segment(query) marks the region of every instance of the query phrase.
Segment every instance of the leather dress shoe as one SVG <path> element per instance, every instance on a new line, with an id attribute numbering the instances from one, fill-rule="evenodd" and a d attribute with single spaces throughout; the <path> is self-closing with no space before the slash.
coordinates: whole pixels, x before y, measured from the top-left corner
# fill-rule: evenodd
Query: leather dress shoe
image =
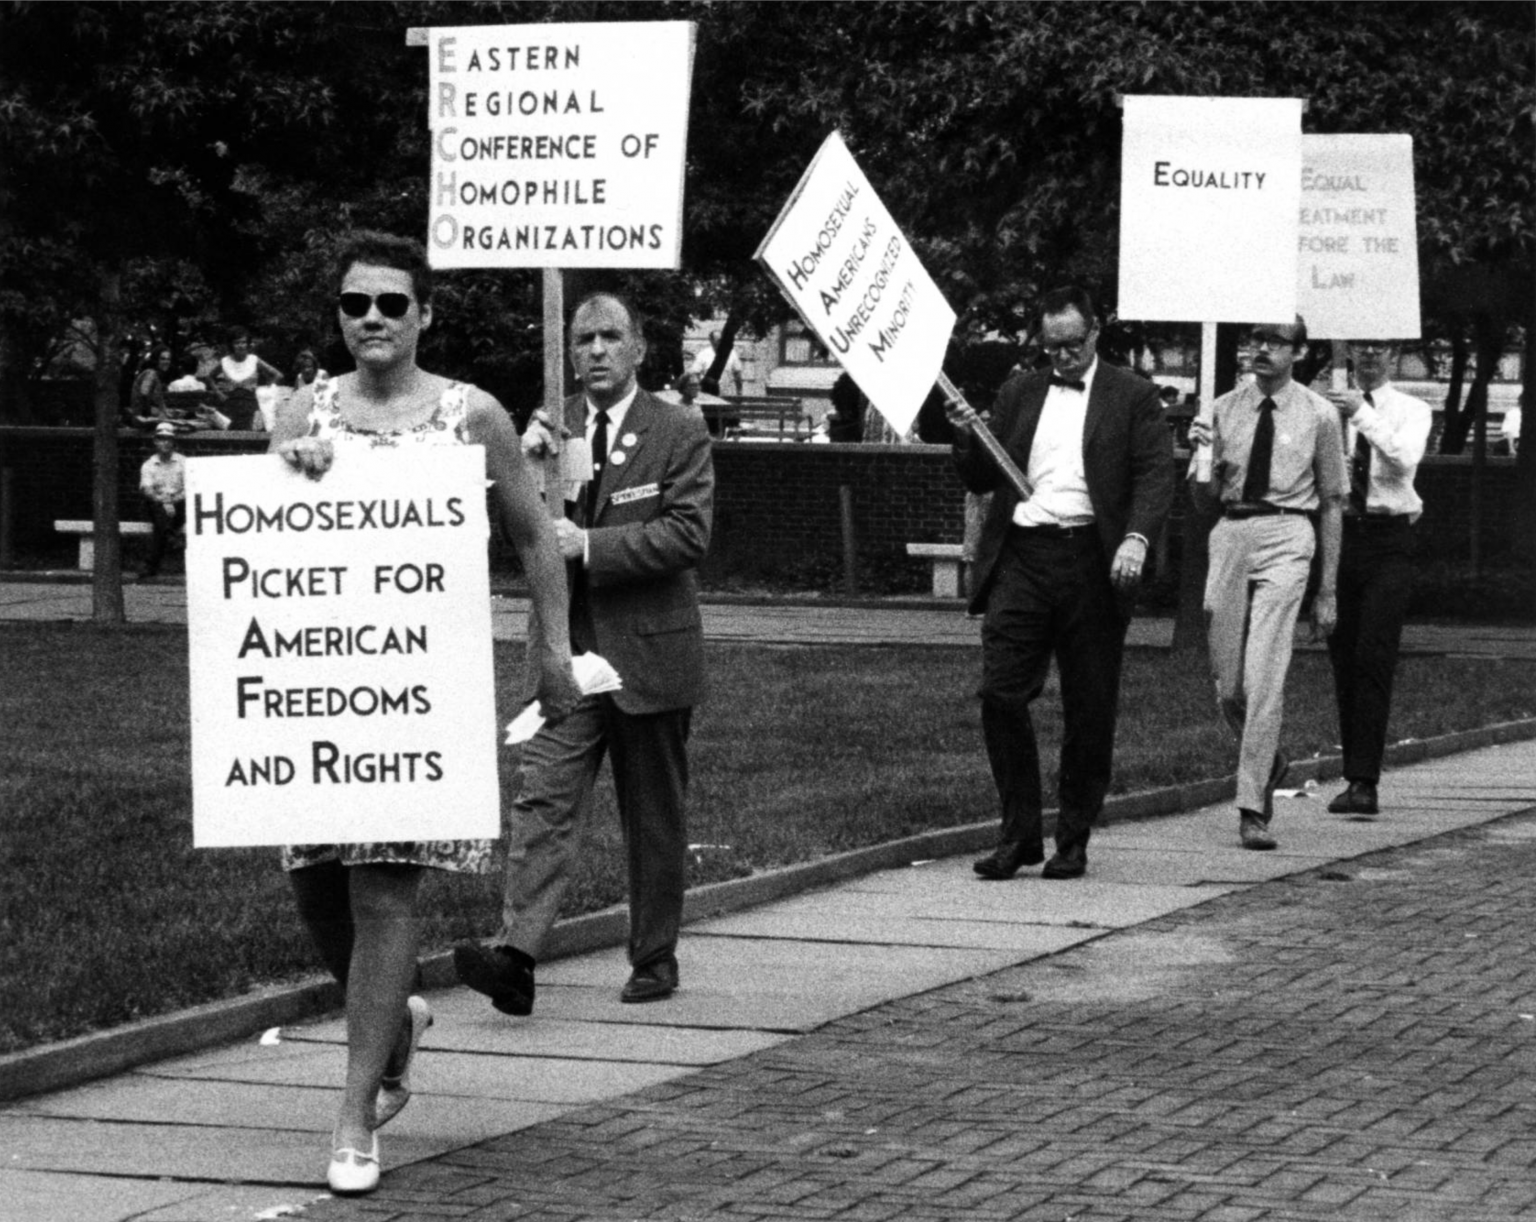
<path id="1" fill-rule="evenodd" d="M 1045 859 L 1042 849 L 1032 847 L 1021 841 L 1002 841 L 990 855 L 973 862 L 973 871 L 983 879 L 997 881 L 1009 879 L 1023 866 L 1038 864 Z"/>
<path id="2" fill-rule="evenodd" d="M 677 990 L 679 981 L 677 963 L 671 960 L 664 960 L 635 969 L 621 991 L 620 1000 L 624 1003 L 643 1003 L 664 999 Z"/>
<path id="3" fill-rule="evenodd" d="M 1059 880 L 1081 877 L 1086 873 L 1086 850 L 1080 846 L 1072 846 L 1057 851 L 1046 863 L 1042 873 L 1042 878 Z"/>
<path id="4" fill-rule="evenodd" d="M 514 1016 L 531 1015 L 535 996 L 534 959 L 512 948 L 504 946 L 486 946 L 479 943 L 470 942 L 457 945 L 453 951 L 454 965 L 459 981 L 468 987 L 489 997 L 496 1010 Z"/>
<path id="5" fill-rule="evenodd" d="M 1375 783 L 1360 781 L 1351 781 L 1345 790 L 1335 797 L 1329 804 L 1327 808 L 1330 813 L 1342 814 L 1375 815 L 1379 813 L 1377 790 Z"/>
<path id="6" fill-rule="evenodd" d="M 1269 820 L 1261 814 L 1240 808 L 1240 842 L 1243 848 L 1253 850 L 1274 850 L 1277 846 L 1277 842 L 1268 830 Z"/>

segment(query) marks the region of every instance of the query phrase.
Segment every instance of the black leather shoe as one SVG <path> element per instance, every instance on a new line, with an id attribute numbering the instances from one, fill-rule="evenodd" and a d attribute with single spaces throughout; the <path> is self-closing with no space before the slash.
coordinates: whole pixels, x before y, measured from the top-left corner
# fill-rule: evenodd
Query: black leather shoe
<path id="1" fill-rule="evenodd" d="M 510 947 L 492 946 L 472 942 L 458 944 L 453 951 L 454 965 L 459 981 L 468 987 L 489 997 L 496 1010 L 514 1016 L 526 1016 L 531 1013 L 535 999 L 534 959 Z"/>
<path id="2" fill-rule="evenodd" d="M 620 1000 L 624 1003 L 642 1003 L 660 1000 L 670 996 L 678 987 L 678 969 L 675 961 L 665 960 L 635 969 L 621 991 Z"/>
<path id="3" fill-rule="evenodd" d="M 973 869 L 977 875 L 986 880 L 1005 880 L 1011 878 L 1022 866 L 1038 864 L 1045 859 L 1042 849 L 1029 846 L 1024 841 L 1002 841 L 991 854 L 974 862 Z"/>
<path id="4" fill-rule="evenodd" d="M 1058 850 L 1045 865 L 1042 874 L 1042 878 L 1059 880 L 1081 877 L 1086 873 L 1086 850 L 1080 846 L 1074 846 Z"/>
<path id="5" fill-rule="evenodd" d="M 1330 813 L 1341 814 L 1374 815 L 1379 813 L 1377 790 L 1375 783 L 1360 781 L 1351 781 L 1346 789 L 1330 802 L 1327 809 Z"/>

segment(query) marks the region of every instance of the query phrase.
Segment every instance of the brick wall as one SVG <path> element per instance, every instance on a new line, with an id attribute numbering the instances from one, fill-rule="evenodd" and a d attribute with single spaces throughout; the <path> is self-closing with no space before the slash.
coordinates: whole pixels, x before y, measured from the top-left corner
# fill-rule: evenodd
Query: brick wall
<path id="1" fill-rule="evenodd" d="M 855 531 L 861 558 L 904 563 L 904 545 L 910 541 L 960 541 L 964 491 L 951 469 L 947 448 L 906 446 L 727 443 L 716 446 L 717 494 L 715 543 L 708 567 L 712 574 L 767 572 L 819 560 L 835 565 L 841 556 L 840 486 L 851 488 Z M 91 430 L 0 426 L 0 466 L 12 471 L 13 541 L 17 549 L 44 549 L 54 544 L 53 519 L 91 517 Z M 1424 460 L 1417 483 L 1428 508 L 1419 530 L 1421 556 L 1457 560 L 1469 554 L 1472 458 L 1435 456 Z M 1489 458 L 1484 489 L 1483 536 L 1484 559 L 1495 560 L 1510 553 L 1515 497 L 1514 459 Z M 137 470 L 154 446 L 147 436 L 127 432 L 120 437 L 120 503 L 123 518 L 140 518 Z M 264 435 L 198 433 L 180 441 L 182 451 L 189 455 L 262 452 L 267 445 Z"/>

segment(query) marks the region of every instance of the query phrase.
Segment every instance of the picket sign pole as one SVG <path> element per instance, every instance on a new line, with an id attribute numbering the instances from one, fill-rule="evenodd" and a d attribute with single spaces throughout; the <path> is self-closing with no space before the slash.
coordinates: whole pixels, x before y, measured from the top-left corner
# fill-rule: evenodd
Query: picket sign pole
<path id="1" fill-rule="evenodd" d="M 1028 500 L 1033 493 L 1026 477 L 984 422 L 977 418 L 972 425 L 973 434 L 992 459 L 1003 476 L 1018 494 L 1021 500 Z M 962 393 L 941 369 L 936 383 L 949 403 L 970 408 Z"/>
<path id="2" fill-rule="evenodd" d="M 1202 322 L 1201 329 L 1200 381 L 1197 415 L 1200 421 L 1210 428 L 1214 417 L 1214 407 L 1216 372 L 1215 368 L 1217 341 L 1217 322 Z M 1195 447 L 1193 459 L 1198 483 L 1208 483 L 1212 477 L 1213 462 L 1211 445 L 1207 443 Z"/>
<path id="3" fill-rule="evenodd" d="M 544 409 L 552 423 L 550 431 L 552 439 L 551 449 L 543 461 L 546 506 L 552 519 L 561 520 L 565 512 L 565 490 L 561 467 L 562 431 L 564 420 L 563 374 L 564 366 L 564 320 L 563 276 L 560 268 L 543 268 L 543 300 Z"/>
<path id="4" fill-rule="evenodd" d="M 559 268 L 542 268 L 543 300 L 544 409 L 552 423 L 552 446 L 542 463 L 546 504 L 552 520 L 564 518 L 564 482 L 561 471 L 561 428 L 563 424 L 563 381 L 564 359 L 563 278 Z M 430 47 L 430 30 L 426 27 L 409 27 L 404 34 L 407 47 Z"/>

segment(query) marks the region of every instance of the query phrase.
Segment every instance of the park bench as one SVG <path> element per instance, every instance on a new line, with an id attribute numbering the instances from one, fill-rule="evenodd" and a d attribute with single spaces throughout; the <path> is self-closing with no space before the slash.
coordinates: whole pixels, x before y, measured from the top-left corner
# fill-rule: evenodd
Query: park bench
<path id="1" fill-rule="evenodd" d="M 774 429 L 778 440 L 784 440 L 787 426 L 792 440 L 809 440 L 810 422 L 801 399 L 763 396 L 729 396 L 724 404 L 700 404 L 702 412 L 721 440 L 741 440 L 748 426 Z"/>
<path id="2" fill-rule="evenodd" d="M 89 520 L 55 520 L 54 529 L 61 533 L 79 536 L 78 568 L 87 571 L 94 569 L 94 523 Z M 124 536 L 151 536 L 153 527 L 147 522 L 131 521 L 119 521 L 119 533 Z"/>
<path id="3" fill-rule="evenodd" d="M 958 598 L 962 596 L 963 548 L 961 544 L 908 542 L 905 549 L 910 556 L 930 559 L 932 565 L 932 592 L 935 597 Z"/>

